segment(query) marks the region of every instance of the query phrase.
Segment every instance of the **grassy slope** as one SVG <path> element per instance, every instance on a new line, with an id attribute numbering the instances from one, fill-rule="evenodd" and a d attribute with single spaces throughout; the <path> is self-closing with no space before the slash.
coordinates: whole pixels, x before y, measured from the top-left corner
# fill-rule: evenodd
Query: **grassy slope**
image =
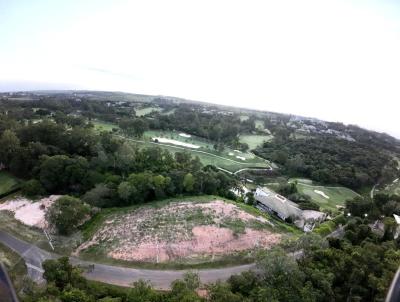
<path id="1" fill-rule="evenodd" d="M 136 115 L 137 116 L 143 116 L 150 113 L 154 111 L 162 111 L 162 109 L 158 107 L 144 107 L 146 108 L 135 109 Z"/>
<path id="2" fill-rule="evenodd" d="M 19 182 L 17 178 L 13 177 L 12 175 L 5 171 L 0 171 L 0 194 L 3 194 L 8 192 L 17 186 Z"/>
<path id="3" fill-rule="evenodd" d="M 264 135 L 257 135 L 248 134 L 244 135 L 240 135 L 239 138 L 239 139 L 241 143 L 245 143 L 249 145 L 250 150 L 252 150 L 261 145 L 265 142 L 271 140 L 272 138 L 272 136 Z"/>
<path id="4" fill-rule="evenodd" d="M 173 153 L 185 151 L 190 152 L 194 156 L 198 156 L 204 165 L 212 165 L 234 172 L 240 169 L 252 167 L 263 168 L 267 168 L 269 165 L 265 160 L 255 156 L 254 154 L 248 152 L 244 153 L 239 153 L 228 147 L 227 147 L 221 152 L 214 150 L 212 142 L 202 138 L 194 136 L 186 138 L 179 135 L 180 132 L 174 131 L 166 131 L 150 130 L 145 132 L 143 138 L 139 139 L 129 139 L 140 147 L 152 147 L 156 146 L 152 141 L 151 138 L 158 137 L 163 137 L 200 146 L 202 148 L 195 149 L 187 148 L 170 144 L 157 144 L 157 145 Z M 95 129 L 101 131 L 110 131 L 114 128 L 118 128 L 117 125 L 100 121 L 94 121 Z M 236 156 L 240 156 L 246 158 L 244 161 L 240 159 L 236 158 Z"/>
<path id="5" fill-rule="evenodd" d="M 395 181 L 387 185 L 382 192 L 384 193 L 400 195 L 400 179 L 397 179 L 397 181 Z"/>
<path id="6" fill-rule="evenodd" d="M 119 126 L 116 124 L 111 123 L 97 120 L 96 121 L 92 121 L 93 125 L 94 125 L 94 129 L 98 131 L 105 131 L 109 132 L 112 131 L 113 128 L 115 128 L 119 129 Z"/>
<path id="7" fill-rule="evenodd" d="M 351 199 L 359 195 L 359 194 L 355 192 L 350 189 L 343 187 L 335 187 L 314 185 L 311 180 L 297 179 L 298 183 L 297 186 L 298 190 L 302 193 L 310 196 L 313 201 L 320 205 L 321 209 L 337 211 L 337 206 L 344 206 L 346 200 Z M 314 190 L 322 191 L 331 198 L 328 199 L 314 192 Z"/>
<path id="8" fill-rule="evenodd" d="M 0 243 L 0 260 L 5 266 L 17 292 L 23 287 L 24 277 L 27 273 L 27 269 L 23 260 L 20 256 L 7 247 Z"/>

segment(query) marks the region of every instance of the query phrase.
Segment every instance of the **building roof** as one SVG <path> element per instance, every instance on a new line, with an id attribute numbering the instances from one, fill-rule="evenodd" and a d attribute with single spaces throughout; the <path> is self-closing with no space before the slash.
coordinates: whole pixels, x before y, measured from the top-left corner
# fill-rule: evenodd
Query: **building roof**
<path id="1" fill-rule="evenodd" d="M 292 217 L 298 218 L 302 216 L 302 211 L 297 204 L 265 187 L 261 188 L 257 188 L 254 196 L 256 200 L 269 208 L 280 215 L 285 218 Z"/>

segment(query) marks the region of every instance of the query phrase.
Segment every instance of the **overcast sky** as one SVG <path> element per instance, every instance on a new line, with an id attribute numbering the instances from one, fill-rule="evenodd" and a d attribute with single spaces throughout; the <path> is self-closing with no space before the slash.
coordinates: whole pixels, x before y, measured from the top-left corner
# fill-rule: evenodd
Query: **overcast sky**
<path id="1" fill-rule="evenodd" d="M 400 0 L 367 1 L 282 0 L 276 1 L 168 0 L 119 1 L 85 0 L 0 0 L 0 90 L 49 89 L 82 89 L 115 90 L 138 93 L 168 95 L 223 104 L 310 116 L 332 121 L 352 123 L 400 137 Z"/>

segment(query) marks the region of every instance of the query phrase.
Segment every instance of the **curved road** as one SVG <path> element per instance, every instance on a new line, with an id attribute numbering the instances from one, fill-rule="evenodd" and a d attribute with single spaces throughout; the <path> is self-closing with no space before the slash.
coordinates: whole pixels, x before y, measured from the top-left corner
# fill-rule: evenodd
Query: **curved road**
<path id="1" fill-rule="evenodd" d="M 84 276 L 88 279 L 121 286 L 130 286 L 134 282 L 140 279 L 147 280 L 157 289 L 169 289 L 171 282 L 182 277 L 186 270 L 160 270 L 138 269 L 107 265 L 84 261 L 70 256 L 71 263 L 75 265 L 91 266 L 95 268 L 85 271 Z M 38 282 L 43 282 L 43 272 L 42 265 L 43 261 L 60 257 L 59 255 L 47 252 L 34 245 L 21 240 L 1 230 L 0 231 L 0 242 L 16 252 L 24 259 L 28 269 L 28 275 L 34 280 Z M 202 283 L 211 283 L 220 280 L 226 280 L 232 275 L 256 268 L 254 264 L 245 265 L 216 269 L 208 269 L 194 270 L 199 276 Z"/>

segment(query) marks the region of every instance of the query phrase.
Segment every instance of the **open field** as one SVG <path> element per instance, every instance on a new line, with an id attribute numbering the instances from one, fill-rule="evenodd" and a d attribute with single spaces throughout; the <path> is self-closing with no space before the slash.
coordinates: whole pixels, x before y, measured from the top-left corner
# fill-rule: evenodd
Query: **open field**
<path id="1" fill-rule="evenodd" d="M 5 171 L 0 171 L 0 195 L 6 194 L 7 193 L 18 187 L 19 181 L 19 180 L 7 172 Z"/>
<path id="2" fill-rule="evenodd" d="M 241 121 L 245 121 L 249 119 L 249 117 L 250 116 L 246 115 L 243 114 L 239 116 L 240 120 Z"/>
<path id="3" fill-rule="evenodd" d="M 135 108 L 136 116 L 138 116 L 140 117 L 150 113 L 154 111 L 156 111 L 161 112 L 162 110 L 161 108 L 153 106 L 149 106 L 151 107 L 137 108 Z"/>
<path id="4" fill-rule="evenodd" d="M 198 156 L 201 161 L 204 165 L 213 165 L 229 171 L 234 172 L 244 168 L 269 168 L 269 163 L 265 160 L 256 156 L 252 153 L 235 150 L 226 146 L 223 151 L 218 151 L 214 149 L 212 142 L 202 138 L 190 135 L 189 138 L 187 134 L 177 131 L 148 130 L 144 133 L 143 138 L 139 139 L 127 138 L 121 135 L 120 137 L 128 140 L 140 147 L 152 147 L 157 146 L 166 149 L 172 153 L 185 151 L 190 152 L 193 157 Z M 118 128 L 118 126 L 114 124 L 97 121 L 93 121 L 96 130 L 101 130 L 112 131 L 112 128 Z M 185 144 L 194 145 L 190 147 L 186 147 Z"/>
<path id="5" fill-rule="evenodd" d="M 383 191 L 384 193 L 395 194 L 400 196 L 400 179 L 398 178 L 391 183 L 392 184 L 387 185 Z"/>
<path id="6" fill-rule="evenodd" d="M 93 120 L 92 122 L 94 126 L 95 130 L 100 131 L 104 131 L 111 132 L 113 128 L 119 129 L 119 127 L 117 124 L 111 123 L 106 122 L 97 120 Z"/>
<path id="7" fill-rule="evenodd" d="M 142 142 L 138 140 L 130 140 L 145 146 L 154 146 L 154 144 L 167 149 L 172 153 L 177 152 L 188 151 L 194 156 L 198 156 L 204 165 L 213 165 L 227 170 L 233 172 L 245 168 L 253 167 L 258 168 L 268 168 L 269 164 L 265 160 L 260 158 L 249 152 L 241 152 L 227 147 L 226 146 L 222 152 L 214 150 L 213 143 L 204 139 L 194 136 L 186 137 L 184 133 L 173 131 L 159 131 L 149 130 L 151 131 L 146 131 L 143 138 L 145 142 Z M 196 146 L 196 148 L 186 148 L 186 147 L 171 143 L 154 142 L 154 138 L 165 138 L 171 140 Z"/>
<path id="8" fill-rule="evenodd" d="M 263 215 L 257 215 L 253 212 L 247 211 L 235 204 L 211 197 L 193 197 L 195 198 L 169 202 L 164 201 L 151 205 L 111 211 L 87 227 L 85 233 L 88 240 L 77 249 L 75 254 L 79 254 L 85 258 L 98 260 L 100 255 L 104 259 L 137 263 L 141 262 L 153 263 L 196 264 L 216 261 L 239 254 L 245 256 L 259 249 L 268 248 L 278 243 L 282 236 L 276 227 Z"/>
<path id="9" fill-rule="evenodd" d="M 335 187 L 314 185 L 311 180 L 299 179 L 292 179 L 288 181 L 291 182 L 297 180 L 297 188 L 299 192 L 310 196 L 312 201 L 316 203 L 323 209 L 328 210 L 337 211 L 339 207 L 344 206 L 347 199 L 352 199 L 360 194 L 355 192 L 350 189 L 343 187 Z"/>
<path id="10" fill-rule="evenodd" d="M 264 122 L 261 120 L 256 120 L 255 123 L 255 128 L 259 129 L 260 130 L 264 130 L 265 126 L 264 128 Z"/>
<path id="11" fill-rule="evenodd" d="M 249 145 L 250 150 L 252 150 L 263 144 L 263 143 L 272 139 L 274 137 L 267 135 L 255 135 L 249 134 L 247 135 L 241 135 L 239 136 L 239 140 L 241 143 L 245 143 Z"/>

